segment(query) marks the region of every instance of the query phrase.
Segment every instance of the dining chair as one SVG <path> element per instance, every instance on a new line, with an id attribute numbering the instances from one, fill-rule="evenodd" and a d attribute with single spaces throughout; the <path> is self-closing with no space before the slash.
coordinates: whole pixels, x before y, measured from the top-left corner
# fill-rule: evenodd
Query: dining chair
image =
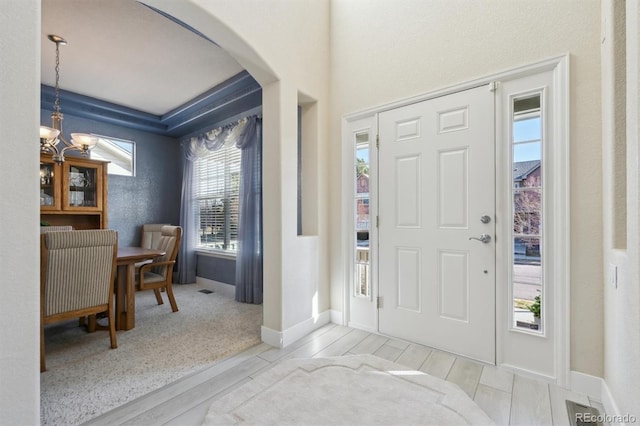
<path id="1" fill-rule="evenodd" d="M 161 234 L 158 241 L 158 245 L 153 248 L 165 251 L 165 255 L 154 259 L 153 262 L 143 265 L 140 269 L 136 279 L 136 290 L 153 290 L 159 305 L 164 304 L 160 291 L 162 289 L 166 291 L 173 312 L 177 312 L 178 308 L 175 299 L 172 288 L 173 268 L 179 249 L 183 229 L 179 226 L 164 225 L 161 229 Z"/>
<path id="2" fill-rule="evenodd" d="M 47 232 L 58 231 L 69 231 L 73 230 L 73 227 L 69 225 L 61 225 L 57 226 L 40 226 L 40 233 L 42 234 Z"/>
<path id="3" fill-rule="evenodd" d="M 170 225 L 168 224 L 143 224 L 141 230 L 140 247 L 150 249 L 155 249 L 158 245 L 162 235 L 161 230 L 163 226 Z M 145 264 L 151 263 L 151 259 L 146 261 L 138 262 L 135 265 L 136 269 L 138 269 Z"/>
<path id="4" fill-rule="evenodd" d="M 65 231 L 49 232 L 41 234 L 41 326 L 40 339 L 41 371 L 46 371 L 44 335 L 44 325 L 74 318 L 78 318 L 103 312 L 107 312 L 111 348 L 117 348 L 114 308 L 114 285 L 117 255 L 117 232 L 113 230 L 81 230 L 77 231 Z"/>
<path id="5" fill-rule="evenodd" d="M 161 231 L 163 226 L 170 225 L 168 224 L 143 224 L 141 230 L 141 234 L 140 247 L 151 249 L 155 249 L 159 243 L 162 235 Z"/>

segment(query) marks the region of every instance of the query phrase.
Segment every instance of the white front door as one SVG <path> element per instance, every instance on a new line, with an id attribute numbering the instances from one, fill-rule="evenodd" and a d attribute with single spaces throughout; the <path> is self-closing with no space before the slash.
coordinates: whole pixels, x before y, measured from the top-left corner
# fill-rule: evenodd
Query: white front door
<path id="1" fill-rule="evenodd" d="M 379 120 L 379 286 L 380 305 L 378 325 L 382 333 L 495 364 L 495 195 L 494 112 L 494 95 L 487 85 L 380 113 Z"/>

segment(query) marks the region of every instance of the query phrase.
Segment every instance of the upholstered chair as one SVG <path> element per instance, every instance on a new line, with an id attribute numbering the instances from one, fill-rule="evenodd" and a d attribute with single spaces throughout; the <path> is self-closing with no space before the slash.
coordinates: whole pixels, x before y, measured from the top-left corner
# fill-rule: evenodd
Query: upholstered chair
<path id="1" fill-rule="evenodd" d="M 165 255 L 157 258 L 150 263 L 144 265 L 140 268 L 136 278 L 136 290 L 154 290 L 157 301 L 159 305 L 164 303 L 160 291 L 161 289 L 165 290 L 173 311 L 177 313 L 178 309 L 172 289 L 173 268 L 179 249 L 182 233 L 182 227 L 166 225 L 161 228 L 161 235 L 158 241 L 158 245 L 153 248 L 165 251 Z"/>
<path id="2" fill-rule="evenodd" d="M 103 312 L 107 312 L 111 348 L 117 348 L 114 307 L 114 285 L 117 256 L 117 232 L 112 230 L 83 230 L 79 231 L 67 231 L 45 232 L 41 236 L 41 371 L 46 371 L 44 336 L 44 325 L 74 318 L 78 318 Z"/>
<path id="3" fill-rule="evenodd" d="M 140 247 L 148 249 L 156 249 L 158 245 L 161 238 L 161 231 L 162 227 L 169 224 L 143 224 L 141 231 Z M 147 260 L 135 264 L 136 269 L 138 269 L 143 265 L 151 262 L 151 260 Z"/>
<path id="4" fill-rule="evenodd" d="M 46 232 L 59 231 L 69 231 L 74 230 L 72 226 L 65 225 L 61 225 L 59 226 L 41 226 L 40 229 L 40 233 L 42 234 Z"/>
<path id="5" fill-rule="evenodd" d="M 142 227 L 140 246 L 141 247 L 149 249 L 155 249 L 159 243 L 162 235 L 161 231 L 163 226 L 170 225 L 168 224 L 143 224 Z"/>

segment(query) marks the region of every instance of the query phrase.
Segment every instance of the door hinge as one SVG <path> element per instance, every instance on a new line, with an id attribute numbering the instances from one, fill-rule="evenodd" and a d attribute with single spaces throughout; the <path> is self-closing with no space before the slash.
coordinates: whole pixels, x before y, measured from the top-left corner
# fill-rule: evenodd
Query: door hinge
<path id="1" fill-rule="evenodd" d="M 493 92 L 497 90 L 497 82 L 495 81 L 493 81 L 489 83 L 488 87 L 490 92 Z"/>
<path id="2" fill-rule="evenodd" d="M 379 309 L 383 307 L 383 298 L 381 296 L 377 296 L 376 299 L 376 308 Z"/>
<path id="3" fill-rule="evenodd" d="M 379 148 L 379 134 L 377 134 L 376 137 L 376 148 Z"/>

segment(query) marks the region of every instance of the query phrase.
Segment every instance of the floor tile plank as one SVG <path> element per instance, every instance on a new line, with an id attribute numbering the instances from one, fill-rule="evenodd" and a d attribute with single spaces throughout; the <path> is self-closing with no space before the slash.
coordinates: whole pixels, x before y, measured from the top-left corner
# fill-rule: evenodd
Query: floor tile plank
<path id="1" fill-rule="evenodd" d="M 510 421 L 511 425 L 545 426 L 552 425 L 552 418 L 549 392 L 549 388 L 547 383 L 516 375 L 514 380 Z"/>
<path id="2" fill-rule="evenodd" d="M 508 393 L 512 393 L 514 374 L 507 370 L 493 366 L 486 365 L 483 368 L 482 374 L 480 379 L 480 383 Z"/>
<path id="3" fill-rule="evenodd" d="M 375 334 L 369 334 L 362 342 L 352 349 L 349 353 L 354 354 L 372 354 L 388 341 L 389 339 L 383 336 Z"/>
<path id="4" fill-rule="evenodd" d="M 418 370 L 422 365 L 427 358 L 431 353 L 431 349 L 425 347 L 421 345 L 414 344 L 410 344 L 403 352 L 400 356 L 396 361 L 397 363 L 408 367 L 414 370 Z"/>
<path id="5" fill-rule="evenodd" d="M 331 357 L 344 355 L 361 342 L 369 335 L 369 333 L 361 330 L 356 330 L 354 329 L 319 352 L 314 355 L 315 358 L 322 357 Z"/>
<path id="6" fill-rule="evenodd" d="M 508 426 L 509 422 L 511 401 L 511 394 L 482 384 L 478 384 L 474 400 L 483 411 L 495 422 L 496 426 Z"/>
<path id="7" fill-rule="evenodd" d="M 454 355 L 444 352 L 436 350 L 433 350 L 430 355 L 425 361 L 419 370 L 440 378 L 445 380 L 456 358 Z"/>
<path id="8" fill-rule="evenodd" d="M 446 379 L 448 381 L 457 384 L 469 397 L 473 399 L 483 369 L 483 365 L 476 362 L 459 357 L 457 357 Z"/>

